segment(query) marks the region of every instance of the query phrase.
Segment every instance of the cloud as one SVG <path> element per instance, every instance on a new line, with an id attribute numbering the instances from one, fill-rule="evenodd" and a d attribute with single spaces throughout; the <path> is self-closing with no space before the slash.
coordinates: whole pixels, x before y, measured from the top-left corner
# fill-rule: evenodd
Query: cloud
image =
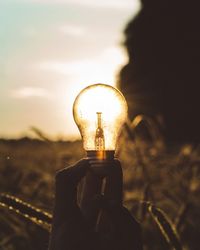
<path id="1" fill-rule="evenodd" d="M 140 1 L 138 0 L 95 0 L 4 0 L 10 2 L 30 3 L 49 4 L 70 4 L 82 6 L 91 7 L 101 8 L 114 9 L 119 9 L 121 10 L 126 9 L 130 9 L 132 5 L 133 10 L 138 9 L 139 9 L 140 5 Z"/>
<path id="2" fill-rule="evenodd" d="M 22 87 L 18 89 L 12 91 L 11 95 L 13 98 L 24 99 L 32 97 L 36 97 L 45 98 L 50 97 L 50 94 L 46 89 L 37 87 L 33 87 L 25 86 L 26 87 Z"/>
<path id="3" fill-rule="evenodd" d="M 83 36 L 86 32 L 85 28 L 77 25 L 67 24 L 62 26 L 61 25 L 58 29 L 60 33 L 61 31 L 61 33 L 69 35 L 78 37 Z"/>
<path id="4" fill-rule="evenodd" d="M 84 74 L 87 72 L 92 72 L 92 69 L 102 66 L 104 68 L 110 65 L 109 69 L 110 68 L 114 69 L 116 66 L 120 66 L 124 64 L 127 60 L 126 56 L 124 52 L 121 48 L 112 46 L 114 47 L 112 47 L 108 48 L 101 53 L 97 58 L 93 58 L 93 60 L 82 60 L 69 62 L 49 61 L 45 61 L 38 64 L 39 69 L 44 70 L 51 71 L 55 71 L 62 74 L 71 75 L 83 73 Z"/>
<path id="5" fill-rule="evenodd" d="M 63 74 L 69 75 L 73 75 L 79 73 L 84 73 L 85 75 L 85 70 L 88 69 L 94 68 L 95 63 L 91 62 L 93 61 L 85 60 L 80 61 L 68 62 L 50 61 L 40 63 L 39 66 L 40 69 L 50 71 L 54 71 Z"/>
<path id="6" fill-rule="evenodd" d="M 117 74 L 120 67 L 126 63 L 127 57 L 123 50 L 118 47 L 113 46 L 103 51 L 96 57 L 92 59 L 86 60 L 81 60 L 68 62 L 56 61 L 45 61 L 38 64 L 37 66 L 40 70 L 54 72 L 60 74 L 66 75 L 69 77 L 70 81 L 79 82 L 93 83 L 94 82 L 103 82 L 107 83 L 114 84 L 116 80 L 115 78 Z"/>
<path id="7" fill-rule="evenodd" d="M 124 49 L 121 47 L 111 46 L 113 47 L 109 47 L 104 50 L 101 56 L 101 61 L 104 62 L 104 61 L 108 63 L 109 64 L 113 64 L 114 66 L 114 68 L 124 65 L 127 61 L 127 54 L 126 54 Z"/>

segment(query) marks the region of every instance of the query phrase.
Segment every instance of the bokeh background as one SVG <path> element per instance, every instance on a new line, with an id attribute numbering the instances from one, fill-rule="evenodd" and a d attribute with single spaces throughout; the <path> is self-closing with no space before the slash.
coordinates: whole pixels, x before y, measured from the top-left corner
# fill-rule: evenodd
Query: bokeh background
<path id="1" fill-rule="evenodd" d="M 198 1 L 163 0 L 114 0 L 0 0 L 0 250 L 48 249 L 49 230 L 54 199 L 54 178 L 56 171 L 77 161 L 85 155 L 78 130 L 73 120 L 72 111 L 73 100 L 82 88 L 93 83 L 102 82 L 116 86 L 122 90 L 129 104 L 129 117 L 120 135 L 116 155 L 122 163 L 124 175 L 124 204 L 137 219 L 141 223 L 145 250 L 185 249 L 199 250 L 200 240 L 200 154 L 199 142 L 200 138 L 199 91 L 200 32 L 199 27 L 200 20 Z M 41 209 L 40 213 L 32 206 Z M 16 197 L 27 203 L 21 203 Z"/>

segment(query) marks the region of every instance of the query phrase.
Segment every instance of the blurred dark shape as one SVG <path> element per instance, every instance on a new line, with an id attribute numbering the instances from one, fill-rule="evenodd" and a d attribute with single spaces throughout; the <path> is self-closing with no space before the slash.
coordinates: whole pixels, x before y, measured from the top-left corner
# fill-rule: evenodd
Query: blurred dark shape
<path id="1" fill-rule="evenodd" d="M 120 71 L 120 87 L 122 91 L 127 99 L 129 106 L 129 113 L 131 120 L 135 115 L 142 114 L 148 115 L 159 118 L 162 117 L 166 139 L 171 142 L 173 141 L 184 142 L 200 142 L 200 118 L 199 114 L 200 102 L 199 94 L 200 88 L 200 20 L 199 9 L 200 5 L 199 1 L 173 0 L 175 1 L 154 0 L 150 1 L 142 0 L 142 8 L 138 15 L 129 23 L 125 31 L 125 44 L 129 58 L 129 63 Z"/>
<path id="2" fill-rule="evenodd" d="M 133 249 L 138 250 L 143 250 L 142 244 L 141 231 L 140 225 L 122 204 L 122 171 L 120 161 L 114 160 L 82 159 L 71 167 L 65 168 L 58 172 L 56 176 L 56 184 L 55 205 L 49 250 L 109 250 L 113 249 L 118 250 L 129 250 Z M 86 177 L 85 187 L 95 188 L 94 192 L 89 192 L 85 188 L 84 196 L 88 196 L 91 195 L 93 197 L 84 197 L 85 202 L 87 198 L 87 205 L 83 204 L 84 206 L 79 207 L 77 200 L 78 185 L 82 178 Z M 97 191 L 96 186 L 93 181 L 103 177 L 106 177 L 106 181 L 104 194 L 99 196 L 96 192 Z M 96 210 L 101 210 L 102 216 L 98 223 L 98 231 L 95 230 L 94 221 Z M 102 223 L 101 225 L 102 219 L 107 219 Z M 90 212 L 88 217 L 89 210 Z"/>

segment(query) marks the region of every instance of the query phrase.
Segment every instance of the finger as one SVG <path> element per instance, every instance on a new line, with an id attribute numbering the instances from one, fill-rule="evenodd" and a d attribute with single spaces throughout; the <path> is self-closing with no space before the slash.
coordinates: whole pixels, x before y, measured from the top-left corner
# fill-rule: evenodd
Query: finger
<path id="1" fill-rule="evenodd" d="M 84 176 L 86 172 L 88 167 L 88 163 L 86 159 L 83 159 L 70 168 L 66 168 L 58 172 L 56 176 L 56 185 L 55 206 L 55 211 L 65 215 L 67 211 L 77 211 L 72 209 L 77 206 L 77 186 L 82 177 Z"/>
<path id="2" fill-rule="evenodd" d="M 113 160 L 105 160 L 91 159 L 93 160 L 89 160 L 90 168 L 91 171 L 95 174 L 101 177 L 104 177 L 109 175 L 111 171 L 109 167 L 113 165 Z"/>
<path id="3" fill-rule="evenodd" d="M 76 185 L 85 174 L 88 167 L 89 166 L 88 161 L 87 159 L 83 159 L 77 162 L 77 163 L 70 167 L 65 168 L 57 172 L 56 177 L 56 182 L 65 182 L 65 183 L 73 186 Z"/>
<path id="4" fill-rule="evenodd" d="M 123 178 L 121 165 L 119 161 L 115 160 L 114 164 L 112 166 L 112 171 L 107 178 L 105 193 L 105 198 L 107 201 L 107 205 L 105 209 L 108 214 L 108 216 L 115 229 L 116 233 L 116 240 L 119 247 L 121 243 L 121 249 L 133 249 L 142 250 L 142 244 L 140 224 L 133 218 L 127 209 L 122 206 L 122 194 Z"/>
<path id="5" fill-rule="evenodd" d="M 78 249 L 82 249 L 86 243 L 82 242 L 83 232 L 84 232 L 86 238 L 89 233 L 82 215 L 76 201 L 77 197 L 77 186 L 79 182 L 86 172 L 89 165 L 88 164 L 87 160 L 83 159 L 70 168 L 66 168 L 58 172 L 56 176 L 56 187 L 55 204 L 52 228 L 50 244 L 49 250 L 53 250 Z"/>
<path id="6" fill-rule="evenodd" d="M 113 161 L 103 160 L 89 160 L 89 163 L 92 170 L 93 167 L 97 168 L 96 167 L 108 169 L 108 174 L 109 172 L 109 167 L 112 165 Z"/>
<path id="7" fill-rule="evenodd" d="M 113 162 L 113 160 L 101 159 L 92 159 L 88 161 L 92 164 L 93 163 L 105 164 L 109 164 Z"/>
<path id="8" fill-rule="evenodd" d="M 93 174 L 94 175 L 100 177 L 98 178 L 102 178 L 108 175 L 109 173 L 109 171 L 108 166 L 107 166 L 100 164 L 92 164 L 91 166 L 90 164 L 90 169 Z"/>
<path id="9" fill-rule="evenodd" d="M 115 159 L 109 167 L 109 174 L 106 178 L 105 192 L 104 193 L 106 200 L 107 200 L 113 203 L 120 205 L 122 204 L 122 195 L 123 177 L 122 170 L 120 162 L 116 159 Z"/>

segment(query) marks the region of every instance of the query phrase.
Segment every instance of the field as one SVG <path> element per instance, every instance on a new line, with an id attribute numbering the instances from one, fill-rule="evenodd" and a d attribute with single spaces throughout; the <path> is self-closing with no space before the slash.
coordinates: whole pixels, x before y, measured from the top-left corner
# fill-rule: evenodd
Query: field
<path id="1" fill-rule="evenodd" d="M 138 128 L 133 123 L 125 128 L 120 138 L 117 150 L 117 156 L 122 162 L 124 174 L 124 204 L 139 221 L 141 224 L 143 232 L 144 250 L 171 249 L 184 249 L 199 250 L 200 241 L 200 147 L 191 145 L 166 144 L 157 130 L 147 125 L 148 129 Z M 64 167 L 72 164 L 84 156 L 84 152 L 80 141 L 69 142 L 65 141 L 52 141 L 42 136 L 42 133 L 37 133 L 38 139 L 23 138 L 18 140 L 0 140 L 0 194 L 4 193 L 13 195 L 41 209 L 50 213 L 52 212 L 54 196 L 54 178 L 56 171 Z M 3 206 L 0 202 L 0 249 L 5 250 L 24 249 L 29 250 L 36 249 L 38 250 L 47 249 L 48 243 L 48 232 L 44 226 L 39 226 L 8 208 Z"/>

